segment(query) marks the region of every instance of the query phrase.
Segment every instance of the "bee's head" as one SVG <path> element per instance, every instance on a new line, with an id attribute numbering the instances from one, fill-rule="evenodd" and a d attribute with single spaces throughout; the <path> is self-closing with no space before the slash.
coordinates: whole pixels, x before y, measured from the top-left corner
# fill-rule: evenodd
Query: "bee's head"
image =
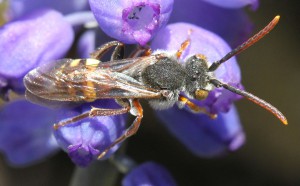
<path id="1" fill-rule="evenodd" d="M 186 87 L 186 93 L 191 97 L 195 99 L 201 100 L 205 99 L 208 95 L 209 91 L 213 88 L 208 78 L 212 76 L 212 72 L 209 72 L 207 63 L 205 55 L 197 54 L 188 58 L 185 63 L 186 72 L 187 72 L 186 80 L 186 84 L 185 89 Z"/>

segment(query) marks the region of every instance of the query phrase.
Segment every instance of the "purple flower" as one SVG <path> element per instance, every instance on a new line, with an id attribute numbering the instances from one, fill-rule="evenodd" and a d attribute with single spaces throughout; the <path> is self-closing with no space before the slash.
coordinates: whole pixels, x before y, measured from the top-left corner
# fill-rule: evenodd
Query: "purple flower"
<path id="1" fill-rule="evenodd" d="M 220 113 L 216 119 L 212 119 L 205 115 L 201 114 L 195 114 L 175 107 L 168 110 L 161 111 L 156 113 L 163 122 L 164 125 L 169 129 L 172 134 L 192 152 L 197 156 L 206 157 L 211 157 L 226 153 L 227 152 L 236 150 L 243 144 L 245 140 L 245 136 L 242 128 L 240 122 L 237 111 L 233 106 L 228 113 Z"/>
<path id="2" fill-rule="evenodd" d="M 257 0 L 203 0 L 205 1 L 218 6 L 226 8 L 241 8 L 245 6 L 250 5 L 253 10 L 256 10 L 259 4 L 259 1 Z"/>
<path id="3" fill-rule="evenodd" d="M 73 11 L 85 9 L 87 0 L 73 1 L 57 1 L 11 0 L 10 6 L 11 16 L 18 19 L 0 28 L 0 56 L 2 60 L 0 64 L 0 93 L 4 98 L 9 89 L 20 92 L 24 91 L 22 80 L 23 76 L 30 70 L 48 61 L 63 58 L 73 42 L 74 34 L 71 24 L 84 27 L 94 19 L 89 12 L 84 12 L 84 15 Z M 182 55 L 182 61 L 193 54 L 203 54 L 207 57 L 209 64 L 219 59 L 231 50 L 229 46 L 218 36 L 202 28 L 186 23 L 176 23 L 163 28 L 167 22 L 173 9 L 173 0 L 157 0 L 107 1 L 89 0 L 90 6 L 102 30 L 110 36 L 116 39 L 129 44 L 134 43 L 145 45 L 153 38 L 152 48 L 173 51 L 179 50 L 181 42 L 188 38 L 188 30 L 192 29 L 191 37 L 191 44 Z M 194 153 L 201 156 L 212 156 L 237 149 L 244 143 L 244 134 L 241 128 L 237 114 L 231 103 L 241 97 L 221 88 L 217 88 L 211 91 L 206 101 L 195 101 L 197 105 L 205 107 L 212 113 L 218 113 L 219 117 L 215 120 L 211 120 L 206 115 L 195 114 L 176 108 L 164 111 L 158 114 L 172 133 Z M 41 158 L 52 152 L 57 148 L 57 144 L 50 146 L 54 138 L 49 133 L 54 119 L 57 113 L 49 110 L 49 115 L 43 110 L 36 106 L 26 106 L 30 103 L 17 104 L 13 102 L 3 107 L 0 116 L 4 118 L 8 115 L 11 119 L 4 119 L 4 126 L 12 126 L 13 130 L 9 127 L 2 130 L 11 132 L 0 132 L 0 139 L 9 138 L 8 134 L 17 131 L 17 136 L 11 135 L 13 144 L 7 143 L 0 144 L 0 149 L 11 157 L 13 163 L 18 164 L 25 164 Z M 67 125 L 53 132 L 59 146 L 68 153 L 74 163 L 81 166 L 87 166 L 94 160 L 125 131 L 125 120 L 123 115 L 109 117 L 105 116 L 84 119 Z M 242 10 L 228 10 L 214 6 L 202 1 L 198 2 L 188 0 L 175 2 L 176 10 L 173 21 L 191 21 L 217 32 L 228 39 L 236 41 L 248 34 L 251 27 L 248 18 Z M 123 183 L 132 183 L 133 178 L 138 177 L 138 183 L 148 183 L 166 185 L 176 185 L 169 175 L 152 179 L 152 170 L 156 173 L 165 174 L 163 169 L 154 163 L 149 163 L 141 166 L 131 172 Z M 222 81 L 238 87 L 242 87 L 239 67 L 233 57 L 215 71 L 215 76 Z M 60 121 L 66 120 L 90 110 L 92 105 L 101 108 L 120 108 L 115 103 L 107 100 L 103 100 L 90 104 L 86 104 L 71 110 L 64 109 L 60 111 Z M 94 30 L 87 30 L 80 38 L 78 42 L 78 52 L 81 57 L 87 58 L 95 46 L 97 36 Z M 21 156 L 21 152 L 28 152 L 30 148 L 41 145 L 48 145 L 44 152 L 35 150 L 36 155 L 18 157 L 11 155 L 15 144 L 19 145 L 20 138 L 24 142 L 28 139 L 29 147 L 23 145 L 17 156 Z M 210 1 L 210 3 L 233 8 L 237 8 L 248 5 L 257 6 L 257 1 L 249 1 L 245 2 L 232 0 L 226 4 L 220 1 Z M 9 110 L 18 108 L 24 108 L 38 113 L 37 119 L 31 114 L 23 121 L 14 116 L 23 114 L 19 111 L 13 116 L 8 114 Z M 33 126 L 39 131 L 33 134 L 20 127 L 15 127 L 21 121 L 34 122 Z M 36 12 L 31 11 L 45 7 L 52 7 L 64 13 L 75 13 L 65 17 L 53 10 L 40 10 Z M 109 151 L 103 159 L 107 158 L 119 148 L 119 143 Z M 25 137 L 18 134 L 19 130 L 24 131 Z M 45 122 L 51 119 L 51 124 L 45 126 Z M 42 138 L 35 134 L 44 134 Z M 231 20 L 226 22 L 222 19 Z M 38 143 L 39 138 L 43 139 Z M 219 112 L 229 112 L 224 114 Z M 158 33 L 157 37 L 153 37 Z"/>
<path id="4" fill-rule="evenodd" d="M 88 4 L 87 0 L 42 0 L 44 1 L 38 0 L 10 0 L 9 3 L 9 17 L 13 18 L 13 19 L 21 17 L 26 14 L 33 12 L 39 9 L 50 8 L 54 9 L 61 12 L 61 13 L 66 14 L 76 11 L 78 11 L 83 10 L 88 8 Z"/>
<path id="5" fill-rule="evenodd" d="M 152 162 L 147 162 L 140 165 L 131 171 L 123 178 L 122 182 L 122 186 L 173 186 L 177 185 L 175 181 L 169 172 L 162 166 L 156 163 Z"/>
<path id="6" fill-rule="evenodd" d="M 86 166 L 90 164 L 92 160 L 94 160 L 113 142 L 124 132 L 125 128 L 125 119 L 123 115 L 118 115 L 114 116 L 104 116 L 89 118 L 87 118 L 59 128 L 58 130 L 54 131 L 54 134 L 58 143 L 62 149 L 68 153 L 73 162 L 80 166 Z M 71 110 L 65 110 L 61 116 L 62 120 L 68 119 L 88 111 L 91 109 L 91 106 L 95 107 L 104 108 L 116 108 L 121 107 L 112 101 L 106 100 L 100 100 L 91 104 L 86 104 L 75 109 Z M 117 150 L 120 144 L 113 147 L 104 157 L 104 159 L 108 157 Z"/>
<path id="7" fill-rule="evenodd" d="M 169 23 L 184 22 L 188 22 L 206 29 L 211 31 L 219 35 L 228 42 L 231 46 L 235 47 L 243 42 L 248 39 L 253 30 L 254 26 L 244 9 L 228 9 L 213 5 L 209 3 L 202 1 L 186 0 L 184 1 L 177 1 L 174 5 L 173 13 L 170 19 Z"/>
<path id="8" fill-rule="evenodd" d="M 243 144 L 244 138 L 244 134 L 241 128 L 237 113 L 232 108 L 233 101 L 238 100 L 240 96 L 222 88 L 216 88 L 210 92 L 207 98 L 202 101 L 192 101 L 212 113 L 218 113 L 219 116 L 215 121 L 205 115 L 191 113 L 185 110 L 181 110 L 174 108 L 164 111 L 157 112 L 158 116 L 166 125 L 173 134 L 193 152 L 198 155 L 211 157 L 223 153 L 228 150 L 235 150 Z M 151 44 L 153 49 L 161 49 L 173 52 L 177 51 L 180 47 L 181 43 L 189 37 L 191 41 L 190 45 L 183 53 L 181 57 L 183 61 L 192 55 L 199 54 L 205 55 L 209 64 L 220 59 L 226 54 L 231 51 L 230 47 L 218 36 L 211 32 L 191 24 L 185 23 L 174 23 L 161 30 Z M 222 81 L 238 87 L 243 87 L 240 83 L 241 77 L 239 68 L 235 58 L 231 58 L 214 72 L 216 78 Z M 220 114 L 220 112 L 229 112 L 226 114 Z M 189 31 L 193 32 L 188 36 Z"/>
<path id="9" fill-rule="evenodd" d="M 220 37 L 209 31 L 188 23 L 176 23 L 168 25 L 160 31 L 154 39 L 152 43 L 152 49 L 161 49 L 169 51 L 177 51 L 180 47 L 181 43 L 188 38 L 188 34 L 189 30 L 193 30 L 190 36 L 191 42 L 190 46 L 184 52 L 181 57 L 183 61 L 190 56 L 197 54 L 201 54 L 205 55 L 208 61 L 208 65 L 212 64 L 211 63 L 220 59 L 226 54 L 231 51 L 230 47 Z M 203 101 L 196 101 L 201 106 L 205 106 L 211 113 L 226 112 L 228 111 L 232 102 L 240 98 L 240 96 L 236 94 L 222 88 L 218 88 L 210 92 L 208 97 Z M 237 87 L 242 87 L 241 83 L 240 85 L 241 77 L 240 70 L 235 58 L 230 58 L 227 62 L 223 64 L 214 72 L 217 79 Z"/>
<path id="10" fill-rule="evenodd" d="M 4 85 L 14 90 L 20 92 L 24 91 L 24 86 L 22 80 L 23 76 L 30 70 L 41 64 L 42 62 L 55 60 L 63 57 L 69 49 L 73 41 L 74 37 L 73 30 L 70 24 L 64 20 L 63 16 L 60 13 L 53 10 L 42 10 L 32 13 L 12 22 L 10 22 L 0 28 L 0 59 L 1 57 L 0 69 L 1 89 Z"/>
<path id="11" fill-rule="evenodd" d="M 9 103 L 3 107 L 0 111 L 0 149 L 5 155 L 10 164 L 16 166 L 23 166 L 35 163 L 39 161 L 52 154 L 58 150 L 58 146 L 52 134 L 52 130 L 51 129 L 55 119 L 57 111 L 47 109 L 47 108 L 35 105 L 28 102 L 24 100 L 18 100 Z"/>
<path id="12" fill-rule="evenodd" d="M 81 36 L 78 42 L 77 51 L 78 55 L 79 53 L 80 58 L 89 58 L 92 51 L 94 51 L 96 44 L 96 32 L 93 30 L 89 30 L 85 32 L 81 35 Z"/>
<path id="13" fill-rule="evenodd" d="M 130 44 L 137 43 L 141 45 L 145 45 L 157 32 L 160 28 L 166 24 L 172 11 L 173 4 L 173 0 L 155 0 L 151 1 L 147 0 L 135 0 L 127 1 L 115 0 L 107 1 L 89 0 L 90 5 L 93 12 L 98 22 L 101 29 L 108 35 L 122 42 Z"/>

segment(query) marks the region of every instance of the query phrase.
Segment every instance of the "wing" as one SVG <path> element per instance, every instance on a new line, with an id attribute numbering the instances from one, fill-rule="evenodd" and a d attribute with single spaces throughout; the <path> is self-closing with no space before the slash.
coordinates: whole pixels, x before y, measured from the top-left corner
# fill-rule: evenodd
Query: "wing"
<path id="1" fill-rule="evenodd" d="M 58 61 L 46 64 L 31 71 L 24 77 L 24 83 L 27 91 L 36 96 L 44 99 L 58 101 L 74 101 L 78 102 L 83 101 L 93 101 L 97 99 L 110 98 L 157 98 L 161 97 L 160 90 L 153 89 L 144 85 L 140 82 L 129 76 L 120 72 L 114 71 L 113 69 L 99 65 L 100 61 L 93 59 L 81 59 L 76 60 L 68 59 L 63 59 Z"/>
<path id="2" fill-rule="evenodd" d="M 123 74 L 125 74 L 131 77 L 135 77 L 138 78 L 141 76 L 141 72 L 147 67 L 157 62 L 158 61 L 156 56 L 154 55 L 150 55 L 152 56 L 147 56 L 135 58 L 129 58 L 118 60 L 107 62 L 100 63 L 99 62 L 98 67 L 103 68 L 109 68 L 113 70 L 114 71 L 119 72 Z"/>

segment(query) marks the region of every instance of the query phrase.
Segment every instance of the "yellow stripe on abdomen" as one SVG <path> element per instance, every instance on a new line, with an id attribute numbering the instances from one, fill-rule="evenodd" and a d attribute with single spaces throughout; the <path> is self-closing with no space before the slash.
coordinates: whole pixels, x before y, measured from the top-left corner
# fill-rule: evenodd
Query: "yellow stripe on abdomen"
<path id="1" fill-rule="evenodd" d="M 95 93 L 94 87 L 94 83 L 91 81 L 86 81 L 85 84 L 86 87 L 89 87 L 87 88 L 83 88 L 83 92 L 85 99 L 85 101 L 90 102 L 95 101 L 97 98 L 96 91 Z"/>

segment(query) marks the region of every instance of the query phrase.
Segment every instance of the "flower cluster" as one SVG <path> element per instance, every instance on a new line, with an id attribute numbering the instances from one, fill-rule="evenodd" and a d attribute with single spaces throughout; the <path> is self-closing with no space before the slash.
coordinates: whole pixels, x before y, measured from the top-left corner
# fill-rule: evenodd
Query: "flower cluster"
<path id="1" fill-rule="evenodd" d="M 183 41 L 190 37 L 191 43 L 181 56 L 182 61 L 193 54 L 204 54 L 210 64 L 221 58 L 235 46 L 240 43 L 251 33 L 252 25 L 242 7 L 250 5 L 253 10 L 259 5 L 257 0 L 242 1 L 238 0 L 228 0 L 224 1 L 214 0 L 197 1 L 189 0 L 184 1 L 162 0 L 130 0 L 126 1 L 116 0 L 60 0 L 56 1 L 50 0 L 41 1 L 35 0 L 10 0 L 4 12 L 0 12 L 7 22 L 0 27 L 0 96 L 7 102 L 1 105 L 0 116 L 0 150 L 5 156 L 10 164 L 17 166 L 23 166 L 35 163 L 56 152 L 60 149 L 66 151 L 74 163 L 80 166 L 87 166 L 93 161 L 120 136 L 126 131 L 126 115 L 90 117 L 71 123 L 56 130 L 52 129 L 52 124 L 69 119 L 81 114 L 86 113 L 93 107 L 114 109 L 121 107 L 113 100 L 104 100 L 78 105 L 65 105 L 53 110 L 26 101 L 23 97 L 26 91 L 23 82 L 23 78 L 30 70 L 49 62 L 55 63 L 59 60 L 66 57 L 75 57 L 88 58 L 90 53 L 100 44 L 113 38 L 126 44 L 151 45 L 152 50 L 164 50 L 172 52 L 177 51 Z M 245 137 L 233 102 L 241 98 L 237 95 L 221 88 L 212 90 L 204 101 L 192 101 L 198 105 L 207 109 L 210 113 L 218 114 L 218 118 L 213 120 L 203 114 L 195 114 L 185 109 L 180 109 L 176 107 L 156 113 L 158 117 L 170 131 L 180 141 L 194 154 L 201 157 L 213 157 L 237 149 L 244 143 Z M 177 185 L 172 177 L 162 166 L 152 162 L 148 162 L 137 167 L 124 177 L 122 184 L 128 186 L 145 184 L 150 185 Z M 240 69 L 234 57 L 214 71 L 217 78 L 229 84 L 242 89 Z M 119 148 L 120 144 L 116 144 L 101 160 L 109 158 Z M 51 101 L 48 106 L 57 106 Z M 12 92 L 17 93 L 18 97 L 12 96 Z M 80 39 L 75 41 L 75 35 Z M 77 51 L 71 50 L 73 46 Z M 193 34 L 188 34 L 191 29 Z"/>

